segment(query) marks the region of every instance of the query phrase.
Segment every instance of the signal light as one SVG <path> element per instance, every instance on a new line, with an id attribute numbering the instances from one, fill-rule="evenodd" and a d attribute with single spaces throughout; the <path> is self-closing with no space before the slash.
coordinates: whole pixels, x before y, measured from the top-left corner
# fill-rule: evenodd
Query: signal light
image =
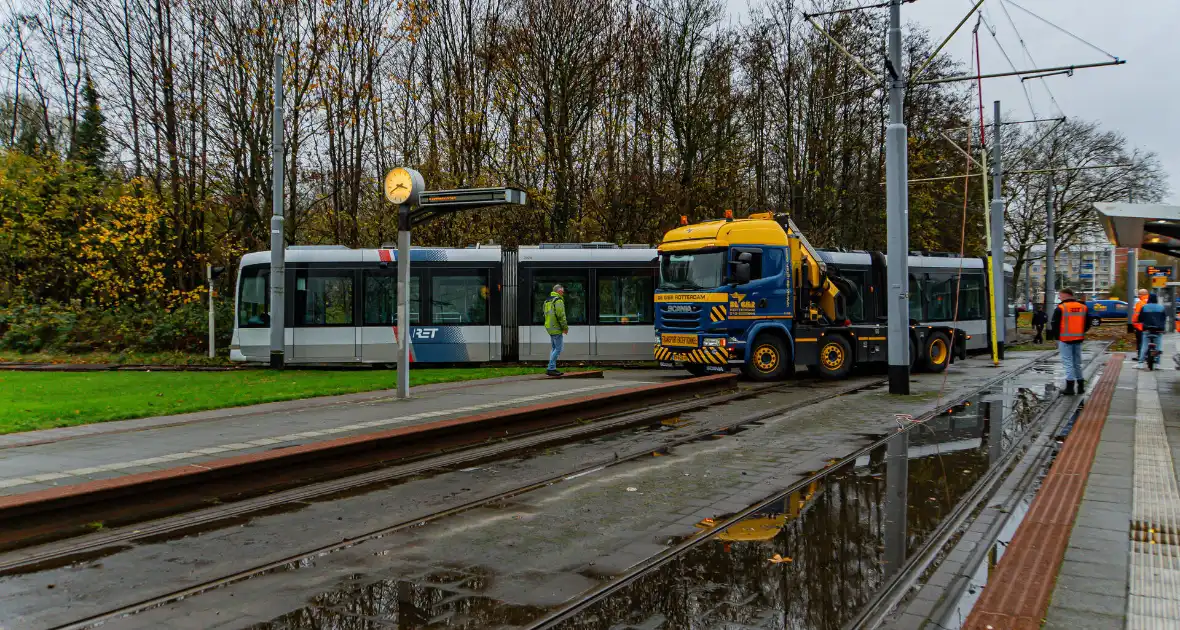
<path id="1" fill-rule="evenodd" d="M 688 221 L 688 217 L 685 215 L 681 215 L 680 220 L 680 225 L 685 226 L 689 224 Z"/>
<path id="2" fill-rule="evenodd" d="M 734 217 L 734 214 L 732 209 L 726 209 L 724 212 L 724 217 L 726 221 L 733 221 Z"/>

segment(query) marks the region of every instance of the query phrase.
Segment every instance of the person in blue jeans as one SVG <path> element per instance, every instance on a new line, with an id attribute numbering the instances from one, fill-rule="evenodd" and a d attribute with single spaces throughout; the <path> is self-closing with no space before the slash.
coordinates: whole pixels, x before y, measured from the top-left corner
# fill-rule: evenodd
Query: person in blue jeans
<path id="1" fill-rule="evenodd" d="M 1091 326 L 1087 307 L 1075 298 L 1072 289 L 1064 288 L 1058 294 L 1060 302 L 1054 312 L 1051 322 L 1049 338 L 1058 342 L 1058 348 L 1066 376 L 1066 387 L 1063 391 L 1064 395 L 1082 394 L 1086 390 L 1082 362 L 1082 345 L 1085 339 L 1085 334 Z"/>
<path id="2" fill-rule="evenodd" d="M 1143 329 L 1143 338 L 1138 357 L 1137 369 L 1141 369 L 1146 359 L 1149 346 L 1154 343 L 1157 349 L 1162 350 L 1162 335 L 1166 327 L 1166 313 L 1163 305 L 1159 303 L 1158 297 L 1152 293 L 1148 298 L 1147 302 L 1138 313 L 1137 318 Z"/>
<path id="3" fill-rule="evenodd" d="M 550 296 L 544 303 L 544 321 L 546 332 L 551 336 L 551 351 L 546 374 L 550 376 L 562 376 L 557 369 L 557 360 L 563 350 L 563 336 L 569 332 L 564 301 L 564 295 L 565 291 L 563 285 L 557 284 L 552 289 Z"/>

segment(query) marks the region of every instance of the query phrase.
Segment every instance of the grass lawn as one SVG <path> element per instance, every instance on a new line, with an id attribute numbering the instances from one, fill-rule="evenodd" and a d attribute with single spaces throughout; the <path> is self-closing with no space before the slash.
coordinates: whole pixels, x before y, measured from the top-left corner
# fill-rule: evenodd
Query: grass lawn
<path id="1" fill-rule="evenodd" d="M 123 419 L 181 413 L 285 400 L 395 388 L 396 371 L 374 369 L 337 371 L 299 370 L 278 371 L 250 370 L 219 372 L 0 372 L 0 434 Z M 416 369 L 411 372 L 411 386 L 544 372 L 544 367 L 491 367 L 487 368 L 458 368 Z"/>

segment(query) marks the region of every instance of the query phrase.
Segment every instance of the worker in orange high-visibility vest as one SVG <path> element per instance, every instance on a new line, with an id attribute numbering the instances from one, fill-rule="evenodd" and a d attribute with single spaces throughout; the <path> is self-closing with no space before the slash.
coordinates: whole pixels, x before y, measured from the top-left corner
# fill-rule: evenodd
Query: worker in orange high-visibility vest
<path id="1" fill-rule="evenodd" d="M 1143 326 L 1139 321 L 1139 315 L 1143 307 L 1148 302 L 1149 290 L 1140 288 L 1138 291 L 1138 297 L 1132 308 L 1132 310 L 1128 324 L 1129 330 L 1133 330 L 1136 337 L 1136 358 L 1141 351 L 1143 336 Z"/>
<path id="2" fill-rule="evenodd" d="M 1085 388 L 1081 352 L 1086 333 L 1090 327 L 1090 320 L 1087 306 L 1075 299 L 1072 289 L 1062 288 L 1058 294 L 1060 302 L 1053 314 L 1048 338 L 1058 340 L 1059 353 L 1066 373 L 1066 387 L 1063 393 L 1069 395 L 1084 393 Z"/>

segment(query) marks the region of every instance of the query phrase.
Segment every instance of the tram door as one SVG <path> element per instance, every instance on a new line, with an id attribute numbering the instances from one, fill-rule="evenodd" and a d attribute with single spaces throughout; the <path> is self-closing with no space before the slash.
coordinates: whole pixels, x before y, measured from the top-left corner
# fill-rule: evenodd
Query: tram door
<path id="1" fill-rule="evenodd" d="M 358 330 L 356 320 L 356 271 L 352 269 L 328 269 L 295 269 L 294 296 L 293 359 L 301 361 L 350 362 L 359 360 Z"/>

